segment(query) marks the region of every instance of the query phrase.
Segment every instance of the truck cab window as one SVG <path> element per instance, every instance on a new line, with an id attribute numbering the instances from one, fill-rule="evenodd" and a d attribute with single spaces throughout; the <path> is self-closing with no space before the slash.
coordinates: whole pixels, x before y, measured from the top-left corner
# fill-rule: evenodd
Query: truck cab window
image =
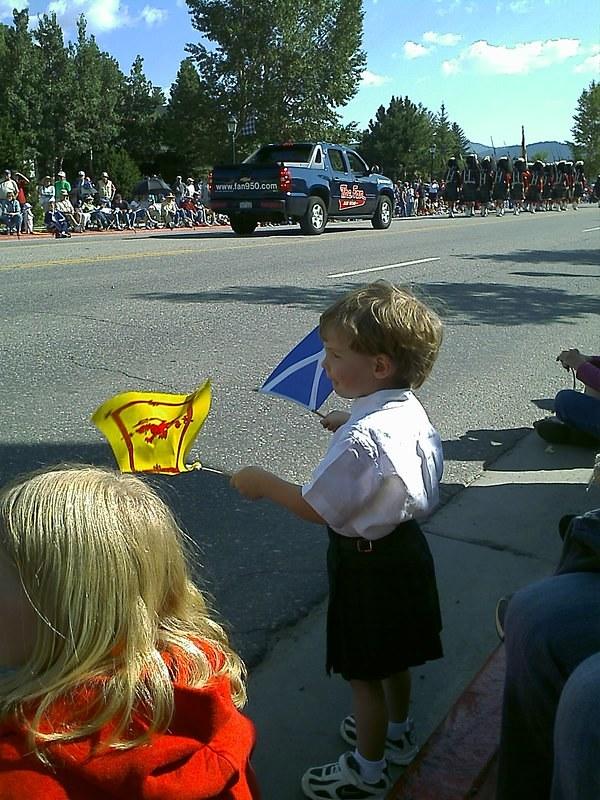
<path id="1" fill-rule="evenodd" d="M 350 168 L 354 174 L 358 177 L 363 177 L 369 174 L 368 168 L 365 162 L 356 154 L 351 151 L 347 151 L 346 155 L 349 162 Z"/>
<path id="2" fill-rule="evenodd" d="M 339 172 L 346 172 L 346 168 L 342 153 L 338 150 L 333 149 L 329 149 L 328 154 L 330 163 L 333 170 Z"/>

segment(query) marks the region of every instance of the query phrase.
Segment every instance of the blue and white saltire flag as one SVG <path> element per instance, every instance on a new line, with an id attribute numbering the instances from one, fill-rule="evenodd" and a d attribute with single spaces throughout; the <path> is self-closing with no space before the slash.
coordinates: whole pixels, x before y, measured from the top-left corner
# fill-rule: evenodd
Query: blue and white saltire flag
<path id="1" fill-rule="evenodd" d="M 322 363 L 325 353 L 317 326 L 293 348 L 278 365 L 259 390 L 263 393 L 277 395 L 296 402 L 312 411 L 316 411 L 324 402 L 334 389 L 323 368 Z"/>

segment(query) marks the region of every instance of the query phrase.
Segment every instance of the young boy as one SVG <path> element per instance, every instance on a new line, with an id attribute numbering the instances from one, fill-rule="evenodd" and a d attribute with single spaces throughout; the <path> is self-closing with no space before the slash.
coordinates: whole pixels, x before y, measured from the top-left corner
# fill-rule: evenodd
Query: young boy
<path id="1" fill-rule="evenodd" d="M 325 347 L 324 367 L 338 395 L 353 400 L 352 413 L 333 411 L 321 420 L 325 428 L 335 432 L 326 454 L 305 486 L 294 485 L 258 467 L 247 467 L 234 474 L 231 484 L 249 499 L 269 498 L 306 520 L 327 525 L 329 537 L 328 568 L 330 591 L 327 630 L 327 670 L 340 673 L 351 685 L 354 714 L 343 719 L 340 730 L 343 739 L 356 747 L 334 763 L 308 770 L 301 780 L 305 796 L 318 800 L 351 796 L 358 799 L 383 797 L 391 785 L 385 763 L 408 764 L 416 754 L 408 712 L 410 693 L 410 667 L 443 656 L 440 639 L 441 621 L 432 557 L 416 519 L 425 517 L 436 506 L 443 462 L 440 439 L 412 390 L 422 385 L 431 371 L 442 340 L 442 325 L 436 314 L 406 290 L 380 280 L 340 299 L 320 317 L 320 331 Z"/>

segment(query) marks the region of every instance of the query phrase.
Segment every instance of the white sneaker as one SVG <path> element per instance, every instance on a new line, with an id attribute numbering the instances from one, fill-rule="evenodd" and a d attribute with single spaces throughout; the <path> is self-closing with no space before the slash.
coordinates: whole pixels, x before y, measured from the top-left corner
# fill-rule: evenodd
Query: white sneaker
<path id="1" fill-rule="evenodd" d="M 365 782 L 360 775 L 360 768 L 352 752 L 342 754 L 338 761 L 318 767 L 312 768 L 306 771 L 301 780 L 301 786 L 305 796 L 314 800 L 384 800 L 390 788 L 391 783 L 386 768 L 378 782 L 374 784 Z"/>
<path id="2" fill-rule="evenodd" d="M 386 737 L 385 747 L 385 751 L 384 755 L 388 762 L 398 765 L 406 766 L 412 762 L 416 756 L 419 749 L 414 740 L 414 724 L 412 720 L 409 720 L 409 729 L 397 740 L 392 740 Z M 340 735 L 347 743 L 355 747 L 357 743 L 356 730 L 356 723 L 353 715 L 349 715 L 343 719 L 340 725 Z"/>

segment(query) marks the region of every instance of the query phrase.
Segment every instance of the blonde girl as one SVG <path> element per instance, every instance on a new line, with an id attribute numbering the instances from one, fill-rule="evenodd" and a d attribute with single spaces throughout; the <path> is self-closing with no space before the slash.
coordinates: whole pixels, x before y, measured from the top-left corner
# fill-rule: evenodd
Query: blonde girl
<path id="1" fill-rule="evenodd" d="M 233 798 L 243 800 L 259 797 L 249 760 L 254 741 L 253 725 L 238 710 L 245 702 L 244 664 L 230 647 L 222 627 L 212 618 L 203 595 L 191 581 L 182 548 L 183 537 L 169 509 L 151 488 L 136 476 L 90 466 L 58 467 L 21 479 L 0 492 L 0 797 L 4 800 L 42 797 L 46 800 L 92 800 L 96 798 L 159 799 Z"/>

